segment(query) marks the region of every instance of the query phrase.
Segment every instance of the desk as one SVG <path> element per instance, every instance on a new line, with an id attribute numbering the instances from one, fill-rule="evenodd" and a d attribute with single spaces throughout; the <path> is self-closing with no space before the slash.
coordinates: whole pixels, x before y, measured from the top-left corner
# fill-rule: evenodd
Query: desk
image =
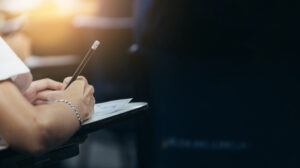
<path id="1" fill-rule="evenodd" d="M 19 153 L 13 150 L 8 148 L 4 150 L 0 151 L 0 167 L 16 167 L 20 168 L 29 167 L 42 167 L 54 164 L 62 160 L 70 158 L 75 156 L 79 154 L 79 145 L 83 143 L 87 138 L 88 134 L 108 127 L 114 124 L 131 119 L 135 118 L 135 117 L 143 115 L 146 111 L 148 107 L 148 103 L 130 103 L 127 108 L 124 107 L 117 110 L 115 115 L 109 114 L 92 122 L 82 126 L 81 128 L 69 141 L 55 149 L 44 154 L 38 157 L 34 157 L 24 154 Z"/>
<path id="2" fill-rule="evenodd" d="M 51 67 L 64 66 L 68 66 L 77 65 L 80 61 L 80 57 L 75 55 L 58 55 L 56 56 L 31 56 L 26 59 L 26 64 L 30 69 L 43 68 Z"/>
<path id="3" fill-rule="evenodd" d="M 87 16 L 78 16 L 73 19 L 73 26 L 77 28 L 85 28 L 104 29 L 130 29 L 134 27 L 134 18 L 132 17 L 121 17 L 117 18 L 109 17 L 105 17 Z"/>
<path id="4" fill-rule="evenodd" d="M 53 150 L 41 155 L 42 156 L 35 157 L 17 152 L 9 148 L 8 148 L 1 150 L 0 148 L 0 167 L 14 167 L 21 168 L 38 167 L 36 168 L 52 165 L 59 162 L 59 161 L 67 159 L 76 156 L 80 153 L 79 149 L 79 145 L 85 141 L 87 137 L 87 135 L 83 136 L 76 136 L 72 138 L 66 143 Z"/>

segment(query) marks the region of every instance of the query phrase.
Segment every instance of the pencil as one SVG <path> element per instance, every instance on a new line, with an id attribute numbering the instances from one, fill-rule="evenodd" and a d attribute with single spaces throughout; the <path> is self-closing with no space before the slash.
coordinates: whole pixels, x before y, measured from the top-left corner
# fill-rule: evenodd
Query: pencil
<path id="1" fill-rule="evenodd" d="M 65 88 L 65 91 L 72 83 L 73 82 L 74 82 L 81 73 L 87 63 L 92 56 L 95 52 L 100 44 L 100 43 L 97 39 L 89 49 L 84 58 L 81 62 L 72 76 L 71 80 L 69 82 Z"/>

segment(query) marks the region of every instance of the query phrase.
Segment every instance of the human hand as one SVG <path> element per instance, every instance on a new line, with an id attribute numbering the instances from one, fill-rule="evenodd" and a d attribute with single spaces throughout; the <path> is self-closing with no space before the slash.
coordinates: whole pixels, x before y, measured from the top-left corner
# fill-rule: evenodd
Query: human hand
<path id="1" fill-rule="evenodd" d="M 56 100 L 64 99 L 69 101 L 77 107 L 79 111 L 82 120 L 84 121 L 90 118 L 91 115 L 93 114 L 94 110 L 95 99 L 93 95 L 94 94 L 94 90 L 93 86 L 89 85 L 87 81 L 84 77 L 80 76 L 65 90 L 49 91 L 44 91 L 39 93 L 37 97 L 38 97 L 38 99 L 46 101 L 50 103 L 54 102 Z M 65 88 L 67 84 L 71 79 L 70 77 L 69 77 L 64 80 L 63 84 L 63 88 Z"/>
<path id="2" fill-rule="evenodd" d="M 64 88 L 64 84 L 59 82 L 57 82 L 51 79 L 42 79 L 40 80 L 39 80 L 32 82 L 28 89 L 27 89 L 23 95 L 25 96 L 28 101 L 34 105 L 45 104 L 46 102 L 46 100 L 40 99 L 38 96 L 39 93 L 42 92 L 52 90 L 61 90 Z"/>

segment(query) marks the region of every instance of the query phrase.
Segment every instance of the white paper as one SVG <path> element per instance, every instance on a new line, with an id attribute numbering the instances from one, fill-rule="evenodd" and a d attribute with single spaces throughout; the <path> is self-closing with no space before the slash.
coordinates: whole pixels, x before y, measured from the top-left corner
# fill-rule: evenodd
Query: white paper
<path id="1" fill-rule="evenodd" d="M 0 151 L 8 148 L 9 146 L 8 145 L 4 140 L 0 139 Z"/>
<path id="2" fill-rule="evenodd" d="M 89 120 L 85 121 L 83 125 L 84 125 L 97 121 L 107 118 L 123 113 L 139 108 L 144 106 L 148 104 L 146 103 L 128 103 L 133 99 L 125 99 L 121 100 L 118 100 L 104 103 L 100 103 L 95 105 L 95 111 L 94 113 Z"/>
<path id="3" fill-rule="evenodd" d="M 130 99 L 124 99 L 111 101 L 103 103 L 96 104 L 95 107 L 93 116 L 109 114 L 110 113 L 112 113 L 123 107 L 131 102 L 132 98 L 128 98 Z"/>

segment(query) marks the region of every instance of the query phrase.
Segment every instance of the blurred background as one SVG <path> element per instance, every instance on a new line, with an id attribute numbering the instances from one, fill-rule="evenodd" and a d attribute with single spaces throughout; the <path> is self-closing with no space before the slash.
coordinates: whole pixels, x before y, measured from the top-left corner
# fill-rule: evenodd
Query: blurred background
<path id="1" fill-rule="evenodd" d="M 215 168 L 224 167 L 229 168 L 278 167 L 293 168 L 300 167 L 300 155 L 299 74 L 300 70 L 299 45 L 299 2 L 252 0 L 233 1 L 214 0 L 97 0 L 0 0 L 0 33 L 14 50 L 31 69 L 35 80 L 43 78 L 50 78 L 61 81 L 72 74 L 88 48 L 96 39 L 101 41 L 101 46 L 83 73 L 96 88 L 95 96 L 98 103 L 109 100 L 133 97 L 135 101 L 147 101 L 150 106 L 148 114 L 139 118 L 118 124 L 90 135 L 85 143 L 80 148 L 80 155 L 57 164 L 53 167 L 70 168 L 82 167 L 89 168 L 163 168 L 192 167 Z"/>

